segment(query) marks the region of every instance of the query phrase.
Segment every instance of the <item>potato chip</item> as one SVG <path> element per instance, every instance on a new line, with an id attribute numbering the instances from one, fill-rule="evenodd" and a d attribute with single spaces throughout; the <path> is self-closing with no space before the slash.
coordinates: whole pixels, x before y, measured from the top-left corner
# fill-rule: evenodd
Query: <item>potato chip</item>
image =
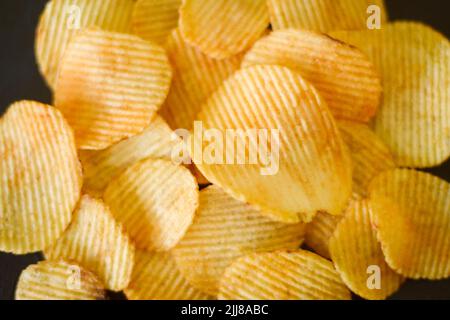
<path id="1" fill-rule="evenodd" d="M 63 261 L 41 261 L 36 264 L 28 266 L 21 274 L 16 289 L 15 296 L 16 300 L 103 300 L 105 297 L 105 292 L 101 283 L 95 275 L 89 271 L 76 264 Z"/>
<path id="2" fill-rule="evenodd" d="M 319 212 L 314 218 L 311 222 L 306 225 L 305 242 L 306 245 L 313 250 L 318 254 L 330 260 L 329 247 L 329 240 L 337 226 L 342 217 L 340 216 L 335 216 L 328 214 L 324 212 Z"/>
<path id="3" fill-rule="evenodd" d="M 383 30 L 336 32 L 331 35 L 356 46 L 368 54 L 383 75 L 384 89 L 384 101 L 375 119 L 375 132 L 383 140 L 393 153 L 396 163 L 401 166 L 410 167 L 428 167 L 442 164 L 450 155 L 450 92 L 449 71 L 450 43 L 444 36 L 425 25 L 413 22 L 398 22 L 384 26 Z"/>
<path id="4" fill-rule="evenodd" d="M 184 0 L 180 12 L 180 28 L 184 38 L 194 46 L 198 47 L 201 51 L 213 58 L 222 59 L 230 57 L 246 50 L 264 33 L 269 24 L 269 16 L 265 0 Z"/>
<path id="5" fill-rule="evenodd" d="M 378 238 L 382 245 L 383 252 L 390 267 L 399 273 L 409 278 L 442 279 L 450 276 L 450 221 L 450 184 L 430 174 L 407 169 L 396 169 L 379 174 L 372 182 L 369 188 L 371 212 L 372 218 L 376 227 Z"/>
<path id="6" fill-rule="evenodd" d="M 202 53 L 197 49 L 187 44 L 183 39 L 179 30 L 177 28 L 171 35 L 166 45 L 166 49 L 168 53 L 169 59 L 174 69 L 172 85 L 167 98 L 161 109 L 161 114 L 173 129 L 184 129 L 191 130 L 193 126 L 193 122 L 200 111 L 201 106 L 206 100 L 222 83 L 226 79 L 239 69 L 242 57 L 242 55 L 234 56 L 230 58 L 219 60 L 213 59 Z"/>
<path id="7" fill-rule="evenodd" d="M 346 285 L 355 293 L 364 298 L 374 300 L 384 299 L 396 291 L 397 291 L 403 281 L 403 277 L 397 274 L 387 265 L 380 245 L 377 240 L 376 233 L 371 224 L 369 204 L 366 199 L 359 201 L 353 201 L 347 209 L 344 216 L 337 226 L 332 236 L 329 241 L 329 248 L 332 260 Z"/>
<path id="8" fill-rule="evenodd" d="M 187 168 L 178 166 L 167 160 L 148 158 L 137 163 L 128 168 L 107 186 L 103 198 L 110 207 L 116 219 L 122 222 L 136 245 L 139 249 L 162 251 L 168 250 L 177 244 L 191 224 L 198 205 L 198 186 L 194 178 Z"/>
<path id="9" fill-rule="evenodd" d="M 81 28 L 96 26 L 104 30 L 128 33 L 131 29 L 131 17 L 134 1 L 132 0 L 53 0 L 48 2 L 43 13 L 40 18 L 36 32 L 35 51 L 39 68 L 47 83 L 52 88 L 54 88 L 57 75 L 60 63 L 67 46 L 72 36 Z"/>
<path id="10" fill-rule="evenodd" d="M 102 281 L 108 290 L 119 291 L 125 288 L 128 284 L 130 280 L 134 261 L 134 248 L 127 236 L 123 231 L 121 225 L 116 222 L 110 212 L 109 208 L 100 200 L 84 195 L 80 201 L 78 209 L 75 211 L 73 220 L 69 227 L 53 246 L 45 250 L 45 255 L 49 260 L 64 259 L 74 261 L 78 263 L 85 268 L 95 273 Z"/>
<path id="11" fill-rule="evenodd" d="M 22 254 L 41 250 L 52 244 L 63 232 L 70 222 L 73 210 L 80 196 L 82 181 L 81 167 L 77 157 L 73 133 L 60 112 L 53 107 L 32 101 L 22 101 L 12 104 L 0 120 L 0 250 L 18 254 Z"/>
<path id="12" fill-rule="evenodd" d="M 133 271 L 132 279 L 129 285 L 124 291 L 128 299 L 135 300 L 209 300 L 211 297 L 192 287 L 179 271 L 177 266 L 172 256 L 169 252 L 161 252 L 159 253 L 136 250 L 135 265 Z"/>
<path id="13" fill-rule="evenodd" d="M 200 204 L 193 223 L 186 234 L 173 251 L 177 263 L 182 273 L 194 287 L 215 296 L 218 292 L 219 282 L 226 268 L 237 258 L 255 251 L 268 251 L 278 249 L 297 249 L 304 239 L 304 224 L 285 224 L 273 221 L 261 214 L 260 210 L 250 205 L 234 199 L 228 195 L 217 186 L 212 185 L 200 191 Z"/>
<path id="14" fill-rule="evenodd" d="M 302 250 L 284 251 L 266 253 L 256 253 L 248 255 L 235 261 L 231 266 L 226 269 L 225 274 L 221 281 L 219 299 L 235 300 L 331 300 L 350 299 L 350 293 L 343 283 L 331 262 L 311 252 Z"/>
<path id="15" fill-rule="evenodd" d="M 157 111 L 164 101 L 169 90 L 171 79 L 171 68 L 167 57 L 163 48 L 155 44 L 142 40 L 136 36 L 102 31 L 95 29 L 86 29 L 74 35 L 67 49 L 60 67 L 55 93 L 55 104 L 62 112 L 74 129 L 77 146 L 81 149 L 103 149 L 120 140 L 142 132 L 150 123 Z"/>
<path id="16" fill-rule="evenodd" d="M 383 23 L 388 19 L 383 0 L 268 0 L 268 8 L 270 16 L 271 24 L 274 30 L 291 28 L 313 30 L 313 31 L 324 32 L 335 30 L 354 30 L 365 29 L 377 22 Z"/>
<path id="17" fill-rule="evenodd" d="M 256 42 L 252 49 L 246 54 L 242 63 L 243 67 L 262 64 L 282 65 L 298 72 L 307 80 L 312 83 L 327 102 L 334 116 L 338 118 L 363 122 L 368 122 L 375 114 L 380 103 L 382 89 L 379 75 L 372 64 L 364 54 L 357 49 L 322 34 L 304 30 L 286 29 L 276 31 Z"/>
<path id="18" fill-rule="evenodd" d="M 176 28 L 178 24 L 178 13 L 182 0 L 138 0 L 135 5 L 133 10 L 132 21 L 133 32 L 137 35 L 146 40 L 153 41 L 160 44 L 164 44 L 172 30 Z"/>
<path id="19" fill-rule="evenodd" d="M 208 180 L 221 187 L 235 198 L 258 206 L 265 213 L 269 213 L 278 220 L 286 222 L 309 222 L 317 211 L 325 211 L 335 215 L 340 215 L 351 193 L 351 163 L 334 121 L 324 101 L 313 87 L 299 75 L 286 68 L 278 66 L 253 66 L 239 71 L 227 80 L 205 103 L 199 116 L 200 123 L 194 129 L 192 154 L 194 162 Z"/>

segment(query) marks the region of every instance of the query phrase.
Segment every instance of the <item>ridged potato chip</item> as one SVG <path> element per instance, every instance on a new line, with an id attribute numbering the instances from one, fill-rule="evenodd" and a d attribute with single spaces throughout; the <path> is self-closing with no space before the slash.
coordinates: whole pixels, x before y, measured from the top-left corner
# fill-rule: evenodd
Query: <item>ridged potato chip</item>
<path id="1" fill-rule="evenodd" d="M 329 241 L 329 248 L 332 260 L 341 277 L 346 284 L 353 292 L 366 299 L 377 300 L 384 299 L 397 291 L 404 279 L 404 278 L 393 271 L 386 263 L 380 244 L 377 240 L 376 232 L 371 224 L 370 209 L 367 200 L 353 201 L 347 209 L 342 219 L 338 224 L 332 236 Z"/>
<path id="2" fill-rule="evenodd" d="M 85 29 L 73 36 L 61 63 L 55 91 L 55 106 L 61 110 L 74 130 L 77 145 L 79 149 L 103 149 L 114 143 L 143 131 L 148 126 L 168 94 L 172 73 L 168 59 L 163 48 L 156 44 L 145 41 L 133 35 L 107 32 L 96 29 Z"/>
<path id="3" fill-rule="evenodd" d="M 203 106 L 199 117 L 201 128 L 194 128 L 192 155 L 194 162 L 207 179 L 220 187 L 237 199 L 256 205 L 265 213 L 271 213 L 271 217 L 284 222 L 309 222 L 317 211 L 325 211 L 335 215 L 340 215 L 351 193 L 351 163 L 333 118 L 325 102 L 314 88 L 299 75 L 285 67 L 275 66 L 255 66 L 238 71 L 223 84 L 208 100 Z M 224 141 L 222 146 L 211 139 L 207 145 L 208 135 L 212 133 Z M 209 151 L 213 147 L 219 149 L 216 155 Z"/>
<path id="4" fill-rule="evenodd" d="M 311 252 L 302 250 L 284 251 L 265 253 L 255 253 L 236 260 L 231 266 L 227 268 L 221 282 L 219 299 L 234 300 L 333 300 L 350 299 L 350 293 L 343 283 L 331 262 Z"/>
<path id="5" fill-rule="evenodd" d="M 192 287 L 186 279 L 181 274 L 170 252 L 161 252 L 159 253 L 136 250 L 135 263 L 133 270 L 132 280 L 129 285 L 124 291 L 128 299 L 135 300 L 209 300 L 211 297 Z"/>
<path id="6" fill-rule="evenodd" d="M 381 174 L 375 178 L 369 186 L 370 202 L 372 219 L 376 227 L 378 238 L 382 245 L 383 252 L 390 267 L 399 273 L 409 278 L 442 279 L 450 276 L 450 184 L 430 174 L 408 169 L 395 169 Z"/>
<path id="7" fill-rule="evenodd" d="M 230 57 L 246 50 L 264 33 L 269 24 L 269 16 L 265 0 L 184 0 L 180 12 L 180 28 L 184 38 L 194 46 L 198 47 L 201 51 L 213 58 L 222 59 Z"/>
<path id="8" fill-rule="evenodd" d="M 69 227 L 64 233 L 62 237 L 57 240 L 55 244 L 44 251 L 46 258 L 50 260 L 63 259 L 76 262 L 85 268 L 95 273 L 102 281 L 107 289 L 115 291 L 119 291 L 125 288 L 128 284 L 130 280 L 134 261 L 134 248 L 128 237 L 123 231 L 122 226 L 116 222 L 110 212 L 109 208 L 100 200 L 84 195 L 81 200 Z"/>
<path id="9" fill-rule="evenodd" d="M 372 21 L 371 16 L 375 14 L 379 14 L 379 22 L 383 23 L 388 19 L 383 0 L 268 0 L 268 8 L 270 16 L 271 24 L 274 30 L 291 28 L 302 29 L 324 32 L 335 30 L 354 30 L 367 29 L 368 23 Z"/>
<path id="10" fill-rule="evenodd" d="M 356 46 L 368 54 L 383 76 L 384 88 L 384 101 L 375 119 L 374 128 L 377 135 L 383 140 L 393 153 L 396 164 L 406 167 L 429 167 L 441 164 L 450 157 L 450 83 L 449 79 L 450 61 L 450 42 L 441 34 L 422 24 L 413 22 L 396 22 L 385 26 L 382 30 L 362 31 L 333 32 L 332 36 Z"/>
<path id="11" fill-rule="evenodd" d="M 273 221 L 261 214 L 260 210 L 250 205 L 234 199 L 228 195 L 217 186 L 212 185 L 200 191 L 200 203 L 193 223 L 183 238 L 173 250 L 173 254 L 182 274 L 187 278 L 194 287 L 212 295 L 217 295 L 220 280 L 226 268 L 237 258 L 256 251 L 269 251 L 277 249 L 297 249 L 304 239 L 304 224 L 285 224 Z"/>
<path id="12" fill-rule="evenodd" d="M 60 112 L 53 107 L 32 101 L 20 101 L 12 104 L 0 120 L 0 250 L 20 254 L 28 253 L 41 250 L 52 244 L 63 232 L 70 222 L 73 210 L 80 196 L 82 181 L 81 166 L 77 157 L 73 133 Z"/>
<path id="13" fill-rule="evenodd" d="M 275 31 L 261 39 L 246 53 L 242 65 L 244 67 L 263 64 L 282 65 L 298 72 L 307 80 L 312 83 L 327 102 L 334 116 L 338 118 L 363 122 L 368 122 L 375 114 L 380 103 L 382 90 L 380 77 L 375 68 L 369 60 L 360 50 L 322 34 L 304 30 L 287 29 Z"/>
<path id="14" fill-rule="evenodd" d="M 105 190 L 103 197 L 105 201 L 110 207 L 116 219 L 124 224 L 125 228 L 137 247 L 146 250 L 165 251 L 173 248 L 183 236 L 191 224 L 198 205 L 198 186 L 195 179 L 186 167 L 175 165 L 169 160 L 148 158 L 129 167 L 109 184 Z"/>
<path id="15" fill-rule="evenodd" d="M 311 222 L 306 225 L 305 244 L 310 248 L 323 257 L 330 259 L 329 246 L 329 240 L 337 226 L 342 217 L 340 216 L 335 216 L 328 214 L 324 212 L 319 212 L 314 218 Z"/>
<path id="16" fill-rule="evenodd" d="M 128 33 L 131 29 L 131 18 L 134 0 L 53 0 L 48 2 L 40 18 L 36 32 L 35 51 L 39 68 L 47 83 L 52 88 L 54 88 L 57 75 L 60 63 L 71 37 L 81 28 L 96 26 L 104 30 L 118 32 Z"/>
<path id="17" fill-rule="evenodd" d="M 102 284 L 94 274 L 78 265 L 73 263 L 62 261 L 41 261 L 36 264 L 28 266 L 21 274 L 16 288 L 15 299 L 18 300 L 101 300 L 105 299 L 105 292 Z"/>

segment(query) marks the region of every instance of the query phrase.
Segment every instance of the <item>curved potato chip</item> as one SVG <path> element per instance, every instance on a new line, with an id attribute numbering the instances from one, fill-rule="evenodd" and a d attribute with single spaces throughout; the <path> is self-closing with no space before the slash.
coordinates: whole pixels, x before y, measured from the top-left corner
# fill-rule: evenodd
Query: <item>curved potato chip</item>
<path id="1" fill-rule="evenodd" d="M 319 212 L 314 218 L 311 222 L 306 225 L 305 243 L 308 247 L 312 249 L 318 254 L 330 260 L 329 245 L 329 240 L 337 226 L 342 217 L 338 216 L 334 216 L 323 212 Z"/>
<path id="2" fill-rule="evenodd" d="M 132 0 L 53 0 L 48 2 L 40 18 L 36 32 L 35 51 L 39 68 L 47 83 L 52 88 L 54 88 L 59 67 L 61 61 L 64 53 L 71 38 L 80 28 L 96 26 L 104 30 L 111 31 L 128 33 L 131 29 L 131 17 L 134 1 Z"/>
<path id="3" fill-rule="evenodd" d="M 42 250 L 52 244 L 63 232 L 70 222 L 73 210 L 80 196 L 82 181 L 81 166 L 77 157 L 73 133 L 60 112 L 53 107 L 32 101 L 21 101 L 12 104 L 0 120 L 0 250 L 20 254 Z"/>
<path id="4" fill-rule="evenodd" d="M 110 207 L 116 219 L 123 223 L 128 233 L 138 248 L 148 250 L 165 251 L 176 245 L 191 224 L 198 205 L 198 186 L 194 178 L 187 168 L 178 166 L 167 160 L 148 158 L 129 167 L 109 184 L 105 190 L 103 198 Z"/>
<path id="5" fill-rule="evenodd" d="M 309 222 L 317 211 L 326 211 L 336 215 L 340 215 L 351 193 L 351 163 L 332 116 L 325 103 L 314 88 L 299 75 L 286 68 L 278 66 L 253 66 L 239 71 L 227 80 L 205 103 L 199 116 L 200 123 L 194 129 L 194 146 L 191 152 L 194 162 L 207 179 L 220 187 L 237 199 L 259 206 L 265 214 L 269 212 L 280 221 L 289 222 Z M 212 138 L 207 145 L 208 134 L 214 134 Z"/>
<path id="6" fill-rule="evenodd" d="M 76 264 L 63 261 L 41 261 L 36 264 L 28 266 L 21 274 L 17 284 L 15 296 L 16 300 L 101 300 L 105 299 L 105 292 L 101 283 L 94 274 Z"/>
<path id="7" fill-rule="evenodd" d="M 227 268 L 221 282 L 219 299 L 236 300 L 326 300 L 350 299 L 350 293 L 343 283 L 331 262 L 311 252 L 302 250 L 286 251 L 266 253 L 255 253 L 236 260 L 231 266 Z"/>
<path id="8" fill-rule="evenodd" d="M 312 83 L 327 102 L 330 109 L 335 117 L 345 119 L 364 122 L 368 122 L 375 114 L 380 103 L 382 89 L 379 76 L 372 64 L 364 54 L 355 48 L 322 34 L 304 30 L 286 29 L 273 32 L 260 40 L 247 52 L 242 63 L 243 67 L 262 64 L 282 65 L 298 72 L 307 80 Z"/>
<path id="9" fill-rule="evenodd" d="M 324 32 L 335 30 L 358 30 L 368 28 L 371 16 L 375 14 L 379 14 L 379 22 L 383 23 L 388 19 L 383 0 L 268 0 L 268 8 L 270 16 L 271 24 L 274 30 L 291 28 L 313 30 L 313 31 Z"/>
<path id="10" fill-rule="evenodd" d="M 142 132 L 149 124 L 166 97 L 171 81 L 171 68 L 167 57 L 162 47 L 131 35 L 107 32 L 95 29 L 85 29 L 74 35 L 67 49 L 60 67 L 55 93 L 55 104 L 62 112 L 74 129 L 77 146 L 81 149 L 103 149 L 120 140 Z"/>
<path id="11" fill-rule="evenodd" d="M 237 258 L 255 251 L 269 251 L 277 249 L 297 249 L 304 239 L 304 224 L 285 224 L 273 221 L 262 215 L 257 208 L 232 198 L 218 187 L 213 185 L 200 191 L 200 204 L 193 223 L 183 238 L 177 245 L 173 251 L 174 256 L 182 274 L 186 277 L 193 286 L 212 295 L 217 295 L 219 282 L 226 268 Z"/>
<path id="12" fill-rule="evenodd" d="M 124 291 L 128 299 L 135 300 L 208 300 L 212 298 L 192 287 L 179 271 L 177 266 L 171 254 L 167 252 L 153 253 L 137 250 L 135 258 L 135 264 L 133 271 L 132 279 L 129 285 Z"/>
<path id="13" fill-rule="evenodd" d="M 407 169 L 396 169 L 381 174 L 374 179 L 369 188 L 371 212 L 377 231 L 378 238 L 382 245 L 383 252 L 390 267 L 399 273 L 409 278 L 442 279 L 450 276 L 450 214 L 450 184 L 430 174 Z"/>
<path id="14" fill-rule="evenodd" d="M 338 224 L 332 236 L 329 241 L 329 248 L 332 260 L 337 270 L 340 274 L 343 280 L 351 290 L 363 298 L 373 300 L 384 299 L 390 295 L 397 291 L 403 281 L 403 277 L 397 274 L 387 265 L 380 245 L 377 240 L 376 233 L 371 224 L 369 206 L 366 199 L 361 201 L 353 201 L 347 209 L 342 219 Z"/>
<path id="15" fill-rule="evenodd" d="M 382 30 L 337 32 L 333 32 L 332 36 L 356 46 L 367 53 L 383 75 L 384 89 L 384 101 L 375 119 L 375 132 L 383 140 L 393 153 L 396 163 L 401 166 L 410 167 L 429 167 L 441 164 L 450 157 L 450 81 L 448 81 L 450 66 L 450 42 L 441 34 L 422 24 L 413 22 L 396 22 L 385 26 Z"/>
<path id="16" fill-rule="evenodd" d="M 45 255 L 49 260 L 64 259 L 74 261 L 78 263 L 85 268 L 95 273 L 103 282 L 108 290 L 119 291 L 125 288 L 129 283 L 134 260 L 134 248 L 127 236 L 123 233 L 122 226 L 115 221 L 108 208 L 103 202 L 86 195 L 84 195 L 81 200 L 78 208 L 74 214 L 74 218 L 69 227 L 53 246 L 45 250 Z"/>
<path id="17" fill-rule="evenodd" d="M 213 58 L 220 59 L 224 59 L 244 51 L 252 45 L 265 31 L 269 24 L 269 16 L 265 0 L 184 0 L 180 12 L 180 29 L 186 41 L 197 47 L 203 52 Z"/>

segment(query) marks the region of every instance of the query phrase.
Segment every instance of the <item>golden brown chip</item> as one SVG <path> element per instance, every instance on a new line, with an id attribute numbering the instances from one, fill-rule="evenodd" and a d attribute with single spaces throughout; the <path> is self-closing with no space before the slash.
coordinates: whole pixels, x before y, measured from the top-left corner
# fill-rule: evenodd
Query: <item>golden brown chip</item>
<path id="1" fill-rule="evenodd" d="M 335 216 L 328 214 L 324 212 L 319 212 L 314 218 L 311 222 L 306 225 L 305 243 L 308 247 L 312 249 L 318 254 L 330 260 L 329 245 L 329 240 L 341 218 L 340 216 Z"/>
<path id="2" fill-rule="evenodd" d="M 342 219 L 338 224 L 332 236 L 329 241 L 329 248 L 332 260 L 337 270 L 340 274 L 343 280 L 353 292 L 364 298 L 373 300 L 384 299 L 397 291 L 403 281 L 403 277 L 397 274 L 387 265 L 380 245 L 377 240 L 376 233 L 371 223 L 369 206 L 367 200 L 353 201 L 347 209 Z"/>
<path id="3" fill-rule="evenodd" d="M 36 45 L 35 49 L 37 61 L 41 72 L 50 87 L 54 88 L 59 67 L 61 61 L 64 53 L 71 38 L 79 29 L 87 27 L 96 26 L 104 30 L 118 32 L 128 33 L 131 29 L 131 17 L 134 1 L 132 0 L 53 0 L 48 2 L 40 19 L 36 32 Z"/>
<path id="4" fill-rule="evenodd" d="M 369 55 L 371 59 L 381 72 L 384 84 L 384 101 L 375 119 L 375 132 L 387 145 L 393 153 L 396 163 L 401 166 L 410 167 L 428 167 L 442 164 L 450 155 L 450 83 L 449 78 L 450 60 L 450 43 L 443 35 L 422 24 L 413 22 L 398 22 L 384 26 L 383 30 L 363 31 L 333 32 L 332 36 L 356 46 Z"/>
<path id="5" fill-rule="evenodd" d="M 221 281 L 219 299 L 236 300 L 327 300 L 350 299 L 350 293 L 343 283 L 331 262 L 311 252 L 302 250 L 283 251 L 268 253 L 256 253 L 248 255 L 235 261 L 226 271 Z"/>
<path id="6" fill-rule="evenodd" d="M 243 67 L 262 64 L 282 65 L 298 72 L 307 80 L 312 83 L 327 102 L 334 116 L 338 118 L 366 122 L 374 116 L 380 103 L 381 91 L 380 77 L 372 64 L 364 54 L 357 49 L 322 34 L 304 30 L 287 29 L 276 31 L 256 42 L 252 49 L 244 56 Z"/>
<path id="7" fill-rule="evenodd" d="M 195 179 L 186 167 L 176 165 L 167 160 L 148 158 L 137 163 L 128 168 L 107 186 L 103 198 L 110 207 L 116 219 L 123 223 L 128 233 L 138 248 L 148 250 L 165 251 L 176 245 L 191 224 L 198 205 L 198 186 Z"/>
<path id="8" fill-rule="evenodd" d="M 207 179 L 220 187 L 237 199 L 256 205 L 262 209 L 264 213 L 269 212 L 279 220 L 286 222 L 309 222 L 317 211 L 325 211 L 338 216 L 345 206 L 351 191 L 351 163 L 334 121 L 324 101 L 313 87 L 299 75 L 286 68 L 278 66 L 254 66 L 239 71 L 227 80 L 205 103 L 198 118 L 202 121 L 194 129 L 194 146 L 192 152 L 194 162 Z M 223 141 L 222 145 L 213 139 L 207 139 L 210 134 L 218 141 Z M 212 152 L 217 148 L 218 152 Z"/>
<path id="9" fill-rule="evenodd" d="M 142 132 L 151 122 L 157 111 L 164 101 L 169 90 L 171 78 L 171 68 L 167 57 L 163 48 L 155 44 L 142 40 L 136 36 L 102 31 L 97 29 L 86 29 L 74 35 L 67 49 L 60 67 L 55 93 L 55 104 L 63 113 L 70 125 L 74 128 L 77 145 L 80 149 L 103 149 L 120 140 Z"/>
<path id="10" fill-rule="evenodd" d="M 130 280 L 134 261 L 134 248 L 128 238 L 124 233 L 121 225 L 116 222 L 110 212 L 108 207 L 100 200 L 84 195 L 81 200 L 69 227 L 53 246 L 45 250 L 46 257 L 50 260 L 63 259 L 75 261 L 85 268 L 94 272 L 103 282 L 106 288 L 115 291 L 119 291 L 125 288 L 128 284 Z"/>
<path id="11" fill-rule="evenodd" d="M 195 287 L 212 295 L 217 295 L 219 282 L 226 268 L 237 258 L 255 251 L 268 251 L 278 249 L 295 249 L 299 247 L 304 237 L 304 224 L 285 224 L 273 221 L 261 214 L 260 210 L 248 204 L 239 201 L 232 198 L 218 187 L 213 185 L 203 189 L 200 193 L 200 204 L 193 223 L 186 234 L 173 251 L 177 263 L 182 273 L 191 283 Z"/>
<path id="12" fill-rule="evenodd" d="M 374 179 L 369 187 L 371 214 L 377 230 L 378 238 L 382 245 L 383 252 L 390 267 L 399 273 L 409 278 L 442 279 L 450 276 L 450 184 L 430 174 L 407 169 L 397 169 L 380 174 Z"/>
<path id="13" fill-rule="evenodd" d="M 105 294 L 104 289 L 101 283 L 95 275 L 89 271 L 76 264 L 63 261 L 42 261 L 36 264 L 28 266 L 21 274 L 17 286 L 15 296 L 16 300 L 100 300 L 105 298 Z"/>
<path id="14" fill-rule="evenodd" d="M 184 0 L 180 12 L 180 28 L 184 38 L 190 43 L 198 48 L 207 55 L 217 59 L 224 59 L 244 51 L 252 45 L 265 31 L 269 24 L 269 16 L 265 0 Z"/>
<path id="15" fill-rule="evenodd" d="M 22 101 L 12 104 L 0 120 L 0 250 L 20 254 L 42 250 L 53 243 L 70 223 L 72 212 L 80 196 L 82 181 L 81 167 L 77 157 L 73 133 L 60 112 L 53 107 L 32 101 Z"/>
<path id="16" fill-rule="evenodd" d="M 128 299 L 135 300 L 209 300 L 211 297 L 192 287 L 179 271 L 177 266 L 172 256 L 169 252 L 163 252 L 159 253 L 136 250 L 135 263 L 133 270 L 132 280 L 129 285 L 124 291 Z"/>

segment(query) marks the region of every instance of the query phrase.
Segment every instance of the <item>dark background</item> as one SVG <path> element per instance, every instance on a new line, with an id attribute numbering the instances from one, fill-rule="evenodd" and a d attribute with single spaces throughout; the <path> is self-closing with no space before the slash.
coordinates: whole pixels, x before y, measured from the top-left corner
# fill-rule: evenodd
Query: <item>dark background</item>
<path id="1" fill-rule="evenodd" d="M 14 101 L 25 99 L 35 100 L 46 103 L 51 103 L 51 93 L 39 73 L 35 62 L 34 51 L 34 41 L 35 29 L 39 15 L 45 6 L 46 0 L 0 0 L 0 114 Z M 405 19 L 422 21 L 430 25 L 450 38 L 450 19 L 449 15 L 450 0 L 386 0 L 391 20 Z M 28 265 L 41 259 L 41 254 L 33 254 L 18 256 L 0 253 L 0 300 L 13 299 L 15 285 L 21 271 Z M 393 295 L 391 299 L 450 299 L 450 279 L 441 281 L 416 281 L 408 280 L 397 293 Z M 447 180 L 450 178 L 450 164 L 448 160 L 442 167 L 426 170 Z"/>

